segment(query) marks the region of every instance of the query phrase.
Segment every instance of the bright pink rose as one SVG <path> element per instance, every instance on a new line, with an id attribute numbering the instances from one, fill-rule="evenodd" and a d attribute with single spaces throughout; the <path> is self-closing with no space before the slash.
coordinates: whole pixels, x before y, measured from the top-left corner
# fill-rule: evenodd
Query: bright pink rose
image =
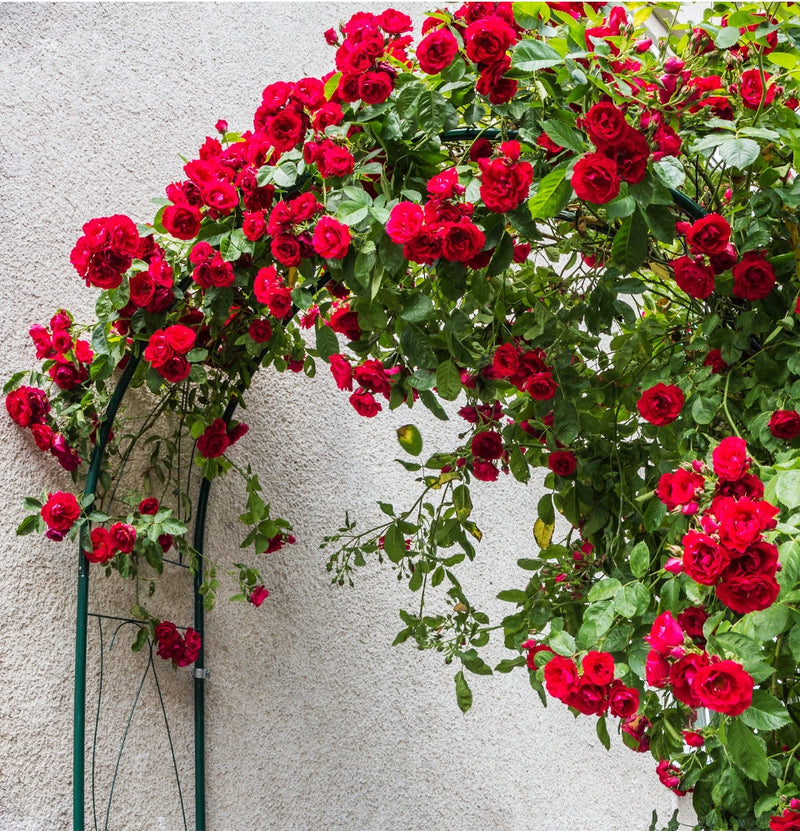
<path id="1" fill-rule="evenodd" d="M 714 472 L 721 480 L 734 481 L 742 478 L 749 469 L 751 460 L 747 453 L 747 448 L 744 440 L 735 436 L 731 436 L 722 440 L 712 453 L 712 463 Z"/>
<path id="2" fill-rule="evenodd" d="M 684 641 L 684 634 L 682 628 L 669 611 L 665 611 L 654 620 L 650 633 L 643 638 L 657 653 L 665 656 L 673 654 L 675 649 L 682 646 Z"/>

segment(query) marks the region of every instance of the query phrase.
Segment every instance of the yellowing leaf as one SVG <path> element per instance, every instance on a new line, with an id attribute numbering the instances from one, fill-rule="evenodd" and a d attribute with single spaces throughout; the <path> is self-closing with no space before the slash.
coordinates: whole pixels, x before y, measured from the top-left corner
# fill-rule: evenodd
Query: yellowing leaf
<path id="1" fill-rule="evenodd" d="M 418 429 L 413 425 L 408 424 L 397 429 L 397 435 L 399 443 L 407 453 L 414 456 L 418 456 L 422 450 L 422 438 Z"/>
<path id="2" fill-rule="evenodd" d="M 549 547 L 552 540 L 555 524 L 546 524 L 538 517 L 534 525 L 534 536 L 537 543 L 541 549 L 545 549 Z"/>

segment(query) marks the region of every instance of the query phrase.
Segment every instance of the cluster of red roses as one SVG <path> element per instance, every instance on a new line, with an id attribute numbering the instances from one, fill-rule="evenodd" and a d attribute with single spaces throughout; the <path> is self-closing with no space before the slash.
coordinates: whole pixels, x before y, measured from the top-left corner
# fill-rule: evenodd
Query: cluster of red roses
<path id="1" fill-rule="evenodd" d="M 87 285 L 103 289 L 115 289 L 121 284 L 123 274 L 129 269 L 139 249 L 139 236 L 135 225 L 131 219 L 123 215 L 115 215 L 110 217 L 92 219 L 83 226 L 83 236 L 79 238 L 70 255 L 70 260 Z"/>
<path id="2" fill-rule="evenodd" d="M 345 391 L 352 391 L 354 379 L 360 387 L 348 398 L 355 409 L 361 416 L 372 417 L 382 410 L 382 405 L 375 398 L 375 394 L 383 395 L 388 401 L 392 385 L 399 373 L 399 367 L 386 368 L 380 360 L 374 359 L 365 360 L 360 364 L 353 367 L 343 354 L 330 355 L 330 370 L 339 389 Z"/>
<path id="3" fill-rule="evenodd" d="M 646 661 L 646 679 L 649 685 L 661 689 L 669 688 L 676 699 L 691 708 L 705 707 L 728 716 L 738 716 L 751 705 L 754 680 L 739 663 L 708 654 L 698 643 L 704 644 L 701 627 L 708 614 L 700 607 L 691 607 L 675 619 L 669 611 L 664 612 L 655 619 L 649 635 L 645 637 L 651 648 Z"/>
<path id="4" fill-rule="evenodd" d="M 167 311 L 174 304 L 175 296 L 173 290 L 174 281 L 172 269 L 166 261 L 163 251 L 151 235 L 141 238 L 135 258 L 146 263 L 148 267 L 144 270 L 139 269 L 130 274 L 128 282 L 130 302 L 119 311 L 120 321 L 116 321 L 116 328 L 122 334 L 127 334 L 127 326 L 120 326 L 120 322 L 127 322 L 139 308 L 155 314 Z"/>
<path id="5" fill-rule="evenodd" d="M 517 342 L 508 342 L 499 346 L 494 353 L 491 366 L 482 372 L 486 377 L 507 381 L 519 390 L 525 392 L 536 400 L 543 401 L 554 397 L 558 384 L 554 381 L 551 368 L 545 363 L 545 352 L 541 348 L 525 349 Z"/>
<path id="6" fill-rule="evenodd" d="M 92 551 L 85 551 L 86 559 L 93 563 L 105 563 L 113 559 L 117 552 L 128 554 L 132 552 L 136 541 L 136 528 L 128 523 L 117 522 L 107 529 L 101 526 L 94 527 L 91 532 Z"/>
<path id="7" fill-rule="evenodd" d="M 240 423 L 230 428 L 221 417 L 214 420 L 197 440 L 197 451 L 205 458 L 216 458 L 222 456 L 226 450 L 247 432 L 249 428 L 246 424 Z"/>
<path id="8" fill-rule="evenodd" d="M 202 642 L 199 633 L 189 626 L 183 636 L 179 633 L 175 624 L 169 621 L 162 621 L 155 626 L 155 637 L 158 645 L 157 653 L 163 660 L 171 660 L 174 666 L 183 667 L 188 666 L 196 660 L 199 654 Z"/>
<path id="9" fill-rule="evenodd" d="M 182 324 L 175 324 L 162 329 L 156 330 L 150 336 L 143 356 L 161 376 L 170 383 L 177 383 L 187 378 L 192 368 L 186 356 L 194 347 L 197 335 L 194 330 Z"/>
<path id="10" fill-rule="evenodd" d="M 732 290 L 733 296 L 748 300 L 762 299 L 771 291 L 775 283 L 774 269 L 761 252 L 754 251 L 748 252 L 739 261 L 734 246 L 730 241 L 731 229 L 727 219 L 713 212 L 691 223 L 681 222 L 676 223 L 676 230 L 685 237 L 691 256 L 683 256 L 671 262 L 676 283 L 690 296 L 705 300 L 714 290 L 714 278 L 730 268 L 734 280 Z"/>
<path id="11" fill-rule="evenodd" d="M 544 681 L 548 693 L 584 715 L 604 716 L 607 712 L 625 722 L 632 720 L 638 711 L 640 697 L 638 689 L 626 686 L 621 680 L 615 678 L 615 663 L 612 655 L 606 652 L 590 651 L 583 656 L 579 669 L 574 659 L 554 654 L 544 665 Z M 527 650 L 527 660 L 530 670 L 536 670 L 535 655 L 543 651 L 553 651 L 548 647 L 529 640 L 521 645 Z"/>
<path id="12" fill-rule="evenodd" d="M 68 444 L 65 436 L 61 433 L 55 432 L 47 422 L 47 416 L 50 411 L 50 402 L 45 392 L 37 387 L 23 386 L 9 392 L 5 399 L 6 408 L 10 416 L 19 426 L 30 429 L 37 447 L 43 452 L 50 452 L 67 472 L 76 470 L 82 461 L 76 450 Z"/>
<path id="13" fill-rule="evenodd" d="M 516 80 L 504 76 L 511 64 L 508 49 L 519 40 L 522 32 L 514 17 L 510 3 L 471 2 L 463 4 L 454 14 L 453 27 L 464 46 L 465 57 L 477 66 L 479 74 L 476 88 L 479 93 L 488 97 L 490 102 L 495 105 L 507 103 L 514 97 L 518 87 Z M 460 50 L 459 41 L 450 29 L 439 17 L 428 17 L 422 27 L 423 38 L 417 47 L 416 54 L 420 67 L 426 74 L 435 75 L 451 64 Z"/>
<path id="14" fill-rule="evenodd" d="M 61 309 L 51 318 L 50 329 L 40 324 L 35 324 L 30 328 L 29 333 L 35 345 L 37 359 L 46 361 L 45 366 L 51 379 L 60 389 L 71 390 L 83 383 L 88 377 L 88 367 L 92 362 L 94 354 L 89 343 L 81 339 L 74 339 L 71 334 L 72 319 L 65 310 Z"/>
<path id="15" fill-rule="evenodd" d="M 655 493 L 670 510 L 680 509 L 684 514 L 697 517 L 699 526 L 683 536 L 681 557 L 669 560 L 665 568 L 674 573 L 682 571 L 698 584 L 715 587 L 716 596 L 727 607 L 740 614 L 766 609 L 774 603 L 779 593 L 779 586 L 775 578 L 778 567 L 778 548 L 763 539 L 762 533 L 775 527 L 778 508 L 763 500 L 764 487 L 760 479 L 749 472 L 750 460 L 745 442 L 737 437 L 729 437 L 722 440 L 712 453 L 713 472 L 718 479 L 705 509 L 700 513 L 700 502 L 706 494 L 706 468 L 697 462 L 691 470 L 682 469 L 662 475 Z"/>

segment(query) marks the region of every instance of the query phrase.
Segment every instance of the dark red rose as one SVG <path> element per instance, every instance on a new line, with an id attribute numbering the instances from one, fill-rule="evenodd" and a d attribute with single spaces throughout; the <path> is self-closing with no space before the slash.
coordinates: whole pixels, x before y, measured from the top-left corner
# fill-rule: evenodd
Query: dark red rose
<path id="1" fill-rule="evenodd" d="M 199 210 L 195 207 L 183 203 L 165 207 L 162 217 L 162 223 L 167 231 L 174 237 L 181 240 L 190 240 L 195 238 L 200 231 L 202 218 Z"/>
<path id="2" fill-rule="evenodd" d="M 215 181 L 201 188 L 201 197 L 205 205 L 219 212 L 219 214 L 226 215 L 235 209 L 239 204 L 238 192 L 234 186 L 227 182 L 221 181 Z"/>
<path id="3" fill-rule="evenodd" d="M 92 544 L 92 549 L 84 551 L 87 560 L 92 563 L 105 563 L 114 558 L 116 552 L 114 542 L 109 533 L 109 531 L 102 527 L 96 527 L 91 530 L 90 536 Z"/>
<path id="4" fill-rule="evenodd" d="M 497 481 L 499 473 L 498 468 L 490 461 L 475 459 L 472 464 L 472 471 L 475 478 L 481 481 L 492 482 Z"/>
<path id="5" fill-rule="evenodd" d="M 578 681 L 564 700 L 567 705 L 574 708 L 584 715 L 603 715 L 608 709 L 607 687 L 594 684 L 584 675 Z"/>
<path id="6" fill-rule="evenodd" d="M 266 223 L 263 211 L 256 211 L 254 212 L 247 212 L 243 213 L 242 231 L 247 240 L 256 241 L 266 234 Z"/>
<path id="7" fill-rule="evenodd" d="M 305 133 L 305 124 L 302 116 L 292 109 L 287 109 L 281 111 L 271 118 L 266 130 L 267 135 L 277 149 L 281 151 L 288 151 L 294 148 L 302 139 Z"/>
<path id="8" fill-rule="evenodd" d="M 601 102 L 592 106 L 580 122 L 597 148 L 601 150 L 612 148 L 625 136 L 630 127 L 627 123 L 623 113 L 617 106 L 610 102 Z"/>
<path id="9" fill-rule="evenodd" d="M 766 297 L 772 289 L 775 283 L 775 274 L 772 266 L 759 252 L 748 252 L 740 262 L 733 266 L 731 270 L 734 280 L 732 293 L 736 297 L 748 300 L 756 300 Z"/>
<path id="10" fill-rule="evenodd" d="M 647 164 L 650 153 L 650 148 L 644 135 L 631 127 L 613 149 L 613 157 L 617 167 L 617 172 L 626 182 L 634 184 L 640 182 L 646 174 Z"/>
<path id="11" fill-rule="evenodd" d="M 719 214 L 711 213 L 695 221 L 686 232 L 686 240 L 692 252 L 696 254 L 705 254 L 709 255 L 720 254 L 726 251 L 730 242 L 731 228 L 726 219 Z"/>
<path id="12" fill-rule="evenodd" d="M 259 607 L 269 595 L 269 591 L 262 585 L 258 585 L 252 589 L 248 597 L 249 602 L 256 607 Z"/>
<path id="13" fill-rule="evenodd" d="M 287 267 L 294 267 L 299 265 L 301 261 L 301 250 L 299 241 L 295 236 L 288 234 L 282 234 L 272 239 L 271 244 L 271 253 L 277 262 Z"/>
<path id="14" fill-rule="evenodd" d="M 679 416 L 685 400 L 683 393 L 680 388 L 674 385 L 667 385 L 659 383 L 643 392 L 637 404 L 637 408 L 641 416 L 649 422 L 657 426 L 663 426 L 672 422 Z"/>
<path id="15" fill-rule="evenodd" d="M 615 680 L 611 685 L 608 696 L 609 700 L 611 714 L 616 717 L 625 720 L 632 718 L 639 709 L 640 696 L 638 690 L 634 688 L 628 687 L 621 681 Z"/>
<path id="16" fill-rule="evenodd" d="M 550 470 L 560 476 L 567 477 L 575 473 L 577 465 L 575 454 L 571 451 L 555 451 L 549 455 L 547 463 Z"/>
<path id="17" fill-rule="evenodd" d="M 333 331 L 344 335 L 348 340 L 353 341 L 360 339 L 362 331 L 358 322 L 358 316 L 356 312 L 350 311 L 348 306 L 341 306 L 334 311 L 330 317 L 330 325 Z"/>
<path id="18" fill-rule="evenodd" d="M 519 367 L 519 350 L 516 345 L 509 343 L 505 343 L 498 347 L 493 357 L 492 367 L 493 375 L 500 378 L 509 378 L 515 375 Z"/>
<path id="19" fill-rule="evenodd" d="M 381 404 L 376 400 L 372 394 L 363 388 L 360 388 L 349 397 L 350 402 L 359 415 L 370 418 L 376 416 L 382 409 Z"/>
<path id="20" fill-rule="evenodd" d="M 422 227 L 416 235 L 403 245 L 403 255 L 406 259 L 419 264 L 432 264 L 441 257 L 442 249 L 441 235 L 438 230 L 428 227 Z"/>
<path id="21" fill-rule="evenodd" d="M 794 410 L 777 410 L 772 415 L 769 421 L 769 428 L 773 436 L 780 439 L 789 440 L 795 439 L 800 432 L 800 413 Z"/>
<path id="22" fill-rule="evenodd" d="M 65 436 L 59 433 L 53 436 L 50 448 L 50 452 L 64 469 L 71 472 L 77 470 L 82 461 L 76 450 L 68 445 Z M 45 425 L 33 425 L 32 429 L 47 426 Z"/>
<path id="23" fill-rule="evenodd" d="M 394 87 L 392 76 L 388 73 L 383 71 L 373 71 L 364 73 L 359 77 L 358 84 L 359 97 L 366 104 L 377 104 L 382 103 L 388 99 Z"/>
<path id="24" fill-rule="evenodd" d="M 578 198 L 596 204 L 605 204 L 611 201 L 618 195 L 621 181 L 617 171 L 616 163 L 602 154 L 595 153 L 585 155 L 575 163 L 572 173 L 571 184 Z"/>
<path id="25" fill-rule="evenodd" d="M 48 499 L 42 507 L 40 512 L 43 519 L 50 529 L 63 533 L 71 528 L 80 515 L 80 506 L 74 494 L 67 492 L 58 492 L 49 494 Z"/>
<path id="26" fill-rule="evenodd" d="M 696 582 L 705 585 L 714 585 L 730 561 L 730 552 L 718 544 L 711 536 L 695 531 L 689 531 L 683 538 L 683 564 L 686 574 Z"/>
<path id="27" fill-rule="evenodd" d="M 54 435 L 52 428 L 46 424 L 31 424 L 30 429 L 38 449 L 44 452 L 50 450 L 53 445 Z"/>
<path id="28" fill-rule="evenodd" d="M 503 443 L 501 435 L 494 431 L 483 431 L 474 435 L 471 442 L 471 448 L 473 455 L 479 458 L 487 460 L 492 460 L 499 459 L 503 453 Z"/>
<path id="29" fill-rule="evenodd" d="M 437 74 L 443 69 L 451 64 L 458 52 L 458 44 L 454 36 L 449 29 L 444 28 L 432 31 L 421 40 L 416 50 L 416 54 L 421 70 L 430 75 Z"/>
<path id="30" fill-rule="evenodd" d="M 680 288 L 692 297 L 699 299 L 705 299 L 711 295 L 714 290 L 714 271 L 707 266 L 689 257 L 683 256 L 671 262 L 675 281 Z"/>
<path id="31" fill-rule="evenodd" d="M 376 359 L 366 360 L 361 364 L 352 369 L 353 376 L 357 383 L 374 393 L 381 394 L 388 397 L 391 391 L 391 381 L 382 362 Z"/>
<path id="32" fill-rule="evenodd" d="M 475 225 L 467 220 L 459 223 L 445 223 L 442 227 L 442 257 L 451 262 L 468 262 L 480 252 L 485 242 L 485 234 Z"/>
<path id="33" fill-rule="evenodd" d="M 28 427 L 34 424 L 44 423 L 45 418 L 50 409 L 50 404 L 45 392 L 37 388 L 22 386 L 7 395 L 5 401 L 6 408 L 12 420 L 22 427 Z"/>
<path id="34" fill-rule="evenodd" d="M 169 383 L 178 383 L 186 379 L 191 371 L 191 364 L 182 356 L 173 356 L 157 368 L 158 373 Z"/>
<path id="35" fill-rule="evenodd" d="M 134 526 L 119 522 L 112 525 L 109 529 L 109 534 L 114 546 L 123 553 L 130 553 L 133 549 L 136 539 L 136 530 Z"/>
<path id="36" fill-rule="evenodd" d="M 184 651 L 182 656 L 178 657 L 175 661 L 176 665 L 181 667 L 187 666 L 195 661 L 199 654 L 202 642 L 199 634 L 191 627 L 187 627 L 184 638 Z"/>
<path id="37" fill-rule="evenodd" d="M 775 527 L 774 517 L 778 512 L 777 508 L 764 501 L 755 501 L 745 497 L 737 500 L 727 497 L 717 497 L 712 505 L 718 524 L 718 533 L 721 544 L 738 552 L 745 552 L 748 547 L 759 541 L 762 532 Z"/>
<path id="38" fill-rule="evenodd" d="M 509 55 L 504 55 L 497 61 L 484 67 L 480 73 L 476 87 L 478 93 L 487 97 L 491 104 L 497 105 L 507 103 L 515 96 L 518 89 L 518 83 L 515 79 L 504 76 L 510 67 L 511 61 Z"/>
<path id="39" fill-rule="evenodd" d="M 258 343 L 266 343 L 272 338 L 272 328 L 268 320 L 260 318 L 251 322 L 247 331 L 254 342 Z"/>
<path id="40" fill-rule="evenodd" d="M 205 458 L 216 458 L 222 456 L 231 444 L 228 434 L 228 428 L 223 419 L 219 418 L 206 428 L 204 432 L 197 441 L 197 451 Z"/>
<path id="41" fill-rule="evenodd" d="M 741 665 L 731 660 L 717 661 L 699 669 L 692 685 L 701 705 L 728 716 L 738 716 L 751 705 L 754 681 Z"/>
<path id="42" fill-rule="evenodd" d="M 711 366 L 713 374 L 720 374 L 729 369 L 729 365 L 723 360 L 720 349 L 711 349 L 708 353 L 703 363 L 704 366 Z"/>
<path id="43" fill-rule="evenodd" d="M 527 376 L 522 385 L 522 389 L 537 400 L 549 400 L 554 396 L 558 385 L 553 379 L 552 374 L 549 370 L 538 372 L 534 372 Z"/>
<path id="44" fill-rule="evenodd" d="M 705 609 L 701 606 L 689 606 L 677 616 L 677 621 L 684 632 L 693 640 L 705 643 L 705 638 L 703 635 L 703 626 L 709 616 Z"/>
<path id="45" fill-rule="evenodd" d="M 61 356 L 57 356 L 55 361 L 48 371 L 49 376 L 60 389 L 67 390 L 71 390 L 78 386 L 86 380 L 88 375 L 85 369 L 81 366 L 77 365 Z"/>
<path id="46" fill-rule="evenodd" d="M 465 49 L 467 57 L 476 64 L 491 64 L 501 59 L 515 39 L 515 32 L 500 16 L 489 16 L 477 20 L 469 25 L 464 34 Z"/>
<path id="47" fill-rule="evenodd" d="M 720 601 L 734 611 L 740 614 L 745 614 L 766 609 L 774 603 L 778 596 L 780 588 L 774 577 L 764 573 L 757 572 L 750 574 L 723 574 L 722 580 L 716 587 L 716 594 Z"/>

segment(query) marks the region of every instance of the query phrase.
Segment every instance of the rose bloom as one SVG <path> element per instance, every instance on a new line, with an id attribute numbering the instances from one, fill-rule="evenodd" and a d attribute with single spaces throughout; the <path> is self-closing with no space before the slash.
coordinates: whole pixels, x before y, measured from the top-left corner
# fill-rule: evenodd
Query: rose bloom
<path id="1" fill-rule="evenodd" d="M 800 432 L 800 413 L 794 410 L 777 410 L 772 415 L 769 421 L 769 428 L 773 436 L 780 439 L 791 440 L 797 437 Z"/>
<path id="2" fill-rule="evenodd" d="M 447 28 L 432 31 L 421 40 L 416 50 L 416 54 L 421 70 L 430 75 L 437 74 L 443 69 L 451 64 L 458 52 L 458 44 L 454 36 Z"/>
<path id="3" fill-rule="evenodd" d="M 69 446 L 64 435 L 59 433 L 53 436 L 51 445 L 49 449 L 51 453 L 65 470 L 70 471 L 77 470 L 82 460 L 75 449 Z M 33 425 L 31 430 L 35 431 L 37 427 L 43 427 L 47 425 Z M 35 438 L 37 433 L 34 433 Z"/>
<path id="4" fill-rule="evenodd" d="M 322 257 L 328 259 L 343 259 L 347 253 L 350 241 L 350 231 L 348 227 L 340 223 L 332 217 L 323 215 L 318 222 L 313 235 L 313 247 L 315 252 Z"/>
<path id="5" fill-rule="evenodd" d="M 719 600 L 729 608 L 740 614 L 744 614 L 769 608 L 777 600 L 780 588 L 774 577 L 757 572 L 752 574 L 734 574 L 730 576 L 724 573 L 721 581 L 716 587 L 716 593 Z"/>
<path id="6" fill-rule="evenodd" d="M 201 646 L 201 638 L 198 632 L 191 627 L 187 627 L 184 639 L 184 652 L 182 656 L 176 660 L 176 666 L 187 666 L 195 661 L 199 654 Z"/>
<path id="7" fill-rule="evenodd" d="M 674 278 L 677 285 L 690 296 L 699 299 L 706 299 L 714 292 L 714 272 L 709 267 L 690 258 L 684 256 L 672 261 L 670 265 L 672 266 Z"/>
<path id="8" fill-rule="evenodd" d="M 34 424 L 43 424 L 46 416 L 50 409 L 50 403 L 44 391 L 34 387 L 22 386 L 7 395 L 5 401 L 6 408 L 13 421 L 22 427 L 29 427 Z"/>
<path id="9" fill-rule="evenodd" d="M 200 212 L 197 208 L 187 204 L 168 205 L 162 214 L 161 221 L 168 233 L 179 240 L 190 240 L 196 237 L 200 231 L 202 218 Z"/>
<path id="10" fill-rule="evenodd" d="M 700 669 L 708 665 L 709 657 L 705 652 L 699 653 L 692 652 L 683 656 L 670 667 L 669 680 L 674 696 L 680 701 L 690 707 L 695 708 L 700 706 L 700 701 L 694 688 L 694 682 Z"/>
<path id="11" fill-rule="evenodd" d="M 686 229 L 686 240 L 692 252 L 696 254 L 705 254 L 710 255 L 723 253 L 727 248 L 730 241 L 731 229 L 727 220 L 719 214 L 711 213 L 697 220 Z"/>
<path id="12" fill-rule="evenodd" d="M 92 544 L 92 551 L 86 550 L 84 553 L 88 561 L 92 563 L 105 563 L 111 560 L 115 555 L 115 544 L 108 530 L 102 527 L 97 527 L 92 529 L 90 536 Z"/>
<path id="13" fill-rule="evenodd" d="M 690 531 L 682 538 L 683 550 L 683 564 L 686 574 L 696 582 L 702 585 L 714 585 L 730 561 L 730 553 L 724 548 L 717 544 L 713 538 L 705 534 L 695 531 Z"/>
<path id="14" fill-rule="evenodd" d="M 503 453 L 503 443 L 501 435 L 494 431 L 483 431 L 474 435 L 471 442 L 471 448 L 473 455 L 479 458 L 489 460 L 499 459 Z"/>
<path id="15" fill-rule="evenodd" d="M 766 297 L 775 285 L 775 274 L 772 265 L 760 254 L 756 252 L 748 252 L 731 270 L 734 280 L 732 292 L 734 296 L 748 300 L 756 300 Z"/>
<path id="16" fill-rule="evenodd" d="M 705 639 L 703 635 L 703 625 L 709 616 L 705 609 L 701 606 L 689 606 L 677 616 L 677 621 L 687 636 L 694 640 L 705 643 Z"/>
<path id="17" fill-rule="evenodd" d="M 391 381 L 390 377 L 381 361 L 377 359 L 366 360 L 352 369 L 353 378 L 360 384 L 371 392 L 381 394 L 388 398 L 391 391 Z"/>
<path id="18" fill-rule="evenodd" d="M 248 333 L 252 340 L 261 344 L 268 342 L 272 336 L 272 328 L 268 320 L 260 318 L 254 320 L 249 324 Z"/>
<path id="19" fill-rule="evenodd" d="M 680 413 L 685 400 L 684 395 L 680 388 L 674 385 L 666 385 L 658 382 L 656 385 L 644 391 L 637 403 L 637 409 L 643 418 L 656 426 L 663 426 L 676 420 Z"/>
<path id="20" fill-rule="evenodd" d="M 712 463 L 714 472 L 721 480 L 734 481 L 743 477 L 749 468 L 751 460 L 747 453 L 747 448 L 744 440 L 735 436 L 731 436 L 722 440 L 712 453 Z"/>
<path id="21" fill-rule="evenodd" d="M 407 243 L 413 239 L 423 226 L 424 222 L 424 214 L 421 206 L 411 202 L 400 202 L 392 208 L 386 227 L 387 234 L 394 243 Z"/>
<path id="22" fill-rule="evenodd" d="M 481 171 L 481 181 L 480 192 L 481 198 L 488 209 L 494 212 L 501 213 L 514 210 L 528 195 L 533 179 L 533 168 L 528 162 L 513 163 L 507 158 L 490 159 L 479 159 L 478 164 Z"/>
<path id="23" fill-rule="evenodd" d="M 627 720 L 634 716 L 638 710 L 640 699 L 639 691 L 634 688 L 627 687 L 622 681 L 616 680 L 611 685 L 609 692 L 609 701 L 611 714 L 616 717 Z"/>
<path id="24" fill-rule="evenodd" d="M 262 585 L 258 585 L 253 588 L 248 597 L 249 602 L 256 607 L 259 607 L 269 595 L 269 591 Z"/>
<path id="25" fill-rule="evenodd" d="M 164 335 L 166 342 L 174 352 L 180 355 L 185 355 L 194 347 L 196 336 L 195 332 L 187 326 L 180 324 L 175 324 L 167 327 L 164 331 Z"/>
<path id="26" fill-rule="evenodd" d="M 344 391 L 352 391 L 353 387 L 353 372 L 350 363 L 340 354 L 334 354 L 329 357 L 330 369 L 338 388 Z"/>
<path id="27" fill-rule="evenodd" d="M 545 664 L 544 671 L 545 686 L 548 693 L 555 698 L 562 699 L 567 696 L 578 681 L 578 671 L 574 661 L 566 657 L 555 655 Z"/>
<path id="28" fill-rule="evenodd" d="M 584 674 L 577 683 L 563 700 L 567 705 L 576 709 L 583 714 L 601 716 L 607 712 L 609 704 L 607 695 L 609 688 L 592 683 Z"/>
<path id="29" fill-rule="evenodd" d="M 499 475 L 498 468 L 490 461 L 475 459 L 472 464 L 472 472 L 476 479 L 487 482 L 493 482 L 497 480 Z"/>
<path id="30" fill-rule="evenodd" d="M 456 262 L 467 263 L 479 254 L 485 242 L 485 234 L 475 225 L 469 221 L 464 221 L 457 223 L 451 222 L 442 224 L 442 255 L 448 262 Z"/>
<path id="31" fill-rule="evenodd" d="M 618 195 L 621 181 L 617 171 L 616 163 L 602 154 L 596 153 L 586 155 L 577 161 L 573 168 L 571 182 L 572 187 L 579 199 L 596 204 L 605 204 L 611 201 Z"/>
<path id="32" fill-rule="evenodd" d="M 537 400 L 548 400 L 554 397 L 558 385 L 554 380 L 551 371 L 543 371 L 530 374 L 524 381 L 521 388 L 533 398 Z"/>
<path id="33" fill-rule="evenodd" d="M 721 660 L 700 668 L 694 678 L 693 689 L 701 705 L 728 716 L 738 716 L 751 705 L 754 681 L 741 665 L 731 660 Z"/>
<path id="34" fill-rule="evenodd" d="M 430 265 L 440 258 L 442 251 L 442 245 L 441 236 L 438 229 L 423 226 L 415 236 L 403 245 L 403 254 L 404 258 L 413 262 Z"/>
<path id="35" fill-rule="evenodd" d="M 695 511 L 685 510 L 692 504 L 696 507 L 695 499 L 702 493 L 705 483 L 704 477 L 698 473 L 681 468 L 674 472 L 662 474 L 655 489 L 656 495 L 666 506 L 669 511 L 680 507 L 685 509 L 683 513 L 691 513 Z"/>
<path id="36" fill-rule="evenodd" d="M 711 349 L 708 353 L 703 362 L 703 366 L 710 366 L 712 369 L 712 374 L 720 374 L 729 369 L 729 365 L 722 359 L 721 350 L 719 349 Z"/>
<path id="37" fill-rule="evenodd" d="M 549 455 L 547 463 L 550 470 L 556 474 L 563 477 L 568 477 L 575 473 L 577 465 L 575 454 L 571 451 L 555 451 Z"/>
<path id="38" fill-rule="evenodd" d="M 515 31 L 499 16 L 494 15 L 479 19 L 469 25 L 464 34 L 465 49 L 467 57 L 476 64 L 491 64 L 501 59 L 509 47 L 515 40 Z"/>
<path id="39" fill-rule="evenodd" d="M 654 620 L 649 634 L 643 638 L 658 653 L 662 655 L 671 655 L 677 647 L 682 647 L 684 640 L 684 633 L 680 626 L 669 611 L 665 611 Z"/>
<path id="40" fill-rule="evenodd" d="M 629 128 L 622 111 L 611 102 L 602 102 L 592 106 L 583 118 L 581 126 L 585 129 L 593 143 L 601 150 L 611 148 L 624 137 Z"/>
<path id="41" fill-rule="evenodd" d="M 727 497 L 715 498 L 712 508 L 719 524 L 718 533 L 721 544 L 738 552 L 744 552 L 751 545 L 759 541 L 761 532 L 776 527 L 774 518 L 779 509 L 764 501 L 755 501 L 745 497 L 737 500 Z"/>
<path id="42" fill-rule="evenodd" d="M 58 492 L 49 494 L 48 499 L 41 509 L 40 513 L 49 529 L 63 534 L 71 528 L 80 515 L 81 510 L 78 502 L 74 494 L 67 492 Z"/>
<path id="43" fill-rule="evenodd" d="M 382 409 L 382 405 L 375 398 L 372 394 L 363 388 L 360 388 L 349 397 L 350 402 L 359 415 L 369 418 L 376 416 Z"/>
<path id="44" fill-rule="evenodd" d="M 185 648 L 185 642 L 178 632 L 175 624 L 169 621 L 162 621 L 155 628 L 155 637 L 158 645 L 157 654 L 165 660 L 174 660 L 183 655 Z"/>
<path id="45" fill-rule="evenodd" d="M 492 370 L 495 377 L 504 378 L 509 378 L 515 375 L 519 367 L 519 350 L 516 345 L 509 343 L 504 343 L 498 347 L 493 356 Z"/>
<path id="46" fill-rule="evenodd" d="M 769 82 L 771 77 L 770 73 L 764 72 L 762 77 L 761 71 L 755 67 L 742 72 L 739 92 L 745 107 L 757 111 L 762 105 L 767 106 L 773 102 L 776 92 L 775 84 L 768 84 L 765 91 L 764 84 Z"/>
<path id="47" fill-rule="evenodd" d="M 205 458 L 216 458 L 222 456 L 231 444 L 228 434 L 227 426 L 223 419 L 219 418 L 206 428 L 204 432 L 197 440 L 197 448 L 199 453 Z"/>
<path id="48" fill-rule="evenodd" d="M 771 814 L 769 827 L 770 831 L 800 831 L 800 812 L 787 807 L 780 816 Z"/>
<path id="49" fill-rule="evenodd" d="M 123 553 L 130 553 L 133 549 L 136 539 L 136 530 L 134 526 L 119 522 L 112 525 L 109 529 L 109 534 L 114 546 Z"/>
<path id="50" fill-rule="evenodd" d="M 613 656 L 609 653 L 594 651 L 589 651 L 583 658 L 581 664 L 583 671 L 583 676 L 588 679 L 591 683 L 601 686 L 608 685 L 613 681 L 614 677 L 615 666 Z"/>
<path id="51" fill-rule="evenodd" d="M 651 649 L 648 653 L 645 666 L 645 677 L 648 684 L 653 687 L 661 689 L 665 688 L 669 681 L 670 664 L 667 661 L 656 649 Z"/>

